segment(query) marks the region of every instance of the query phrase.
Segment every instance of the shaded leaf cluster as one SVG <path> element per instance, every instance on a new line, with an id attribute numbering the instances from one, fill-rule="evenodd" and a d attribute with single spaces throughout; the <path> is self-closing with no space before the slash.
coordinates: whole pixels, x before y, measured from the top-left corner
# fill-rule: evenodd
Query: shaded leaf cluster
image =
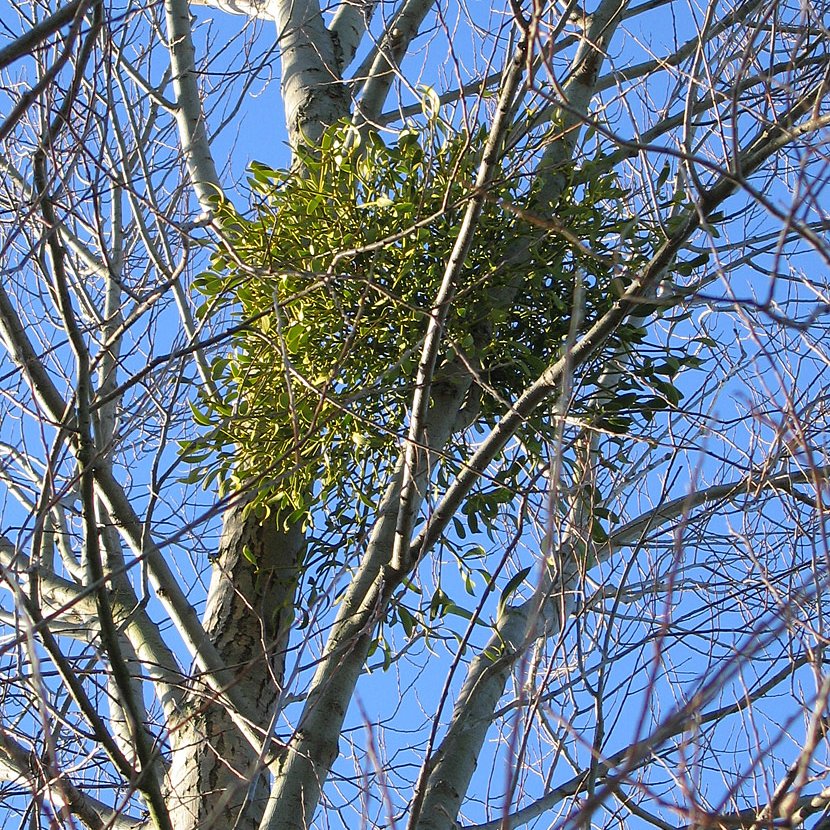
<path id="1" fill-rule="evenodd" d="M 249 182 L 256 201 L 250 216 L 243 217 L 226 204 L 218 208 L 225 236 L 196 285 L 203 297 L 201 317 L 231 313 L 244 324 L 234 338 L 233 350 L 215 359 L 212 372 L 222 394 L 200 399 L 193 416 L 208 431 L 184 451 L 200 476 L 234 488 L 256 479 L 259 506 L 277 507 L 295 519 L 334 491 L 354 488 L 371 503 L 398 446 L 428 318 L 468 203 L 487 132 L 453 132 L 434 118 L 426 128 L 405 130 L 390 144 L 372 132 L 361 141 L 347 124 L 331 128 L 315 149 L 300 152 L 300 165 L 289 171 L 252 164 Z M 481 398 L 479 419 L 489 423 L 564 349 L 576 296 L 583 326 L 591 324 L 614 300 L 612 284 L 620 264 L 640 256 L 650 243 L 624 213 L 625 192 L 608 173 L 563 194 L 554 225 L 537 222 L 516 207 L 533 197 L 521 180 L 511 178 L 509 159 L 501 176 L 486 195 L 483 212 L 461 274 L 440 363 L 460 362 L 471 370 Z"/>

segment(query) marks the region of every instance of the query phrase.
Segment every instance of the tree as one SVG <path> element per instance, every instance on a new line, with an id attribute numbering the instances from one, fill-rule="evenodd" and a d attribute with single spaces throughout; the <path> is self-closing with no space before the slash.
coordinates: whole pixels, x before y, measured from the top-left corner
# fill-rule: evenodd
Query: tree
<path id="1" fill-rule="evenodd" d="M 313 0 L 209 0 L 210 10 L 178 0 L 143 5 L 31 0 L 3 11 L 3 280 L 0 290 L 3 377 L 0 556 L 4 623 L 0 763 L 5 824 L 99 828 L 512 827 L 825 827 L 827 805 L 827 479 L 827 201 L 830 70 L 826 5 L 749 0 L 700 6 L 666 0 L 483 4 L 342 2 L 323 9 Z"/>

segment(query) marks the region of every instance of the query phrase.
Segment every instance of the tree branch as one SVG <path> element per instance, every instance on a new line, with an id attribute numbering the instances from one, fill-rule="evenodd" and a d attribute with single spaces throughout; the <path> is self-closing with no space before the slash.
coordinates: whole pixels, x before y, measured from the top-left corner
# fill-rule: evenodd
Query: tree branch
<path id="1" fill-rule="evenodd" d="M 72 0 L 68 3 L 60 7 L 46 18 L 35 24 L 11 43 L 0 50 L 0 70 L 19 58 L 32 55 L 37 46 L 65 25 L 72 21 L 79 7 L 85 0 Z"/>
<path id="2" fill-rule="evenodd" d="M 424 19 L 434 4 L 434 0 L 406 0 L 385 30 L 375 47 L 352 76 L 361 95 L 356 107 L 356 122 L 359 127 L 366 125 L 375 125 L 380 122 L 382 110 L 400 63 L 417 34 Z"/>
<path id="3" fill-rule="evenodd" d="M 423 465 L 428 455 L 423 450 L 426 440 L 424 427 L 437 358 L 443 341 L 445 325 L 452 305 L 458 280 L 471 247 L 487 193 L 497 173 L 502 156 L 503 140 L 509 124 L 509 119 L 526 63 L 525 45 L 521 45 L 511 60 L 499 98 L 498 105 L 476 177 L 472 195 L 459 227 L 458 236 L 451 252 L 430 314 L 416 376 L 404 454 L 403 476 L 391 566 L 402 573 L 409 572 L 415 562 L 408 560 L 413 525 L 422 499 L 422 494 L 417 492 L 415 482 L 422 478 Z"/>
<path id="4" fill-rule="evenodd" d="M 179 131 L 182 149 L 192 185 L 199 204 L 204 212 L 210 213 L 223 192 L 212 155 L 205 116 L 198 87 L 195 65 L 195 50 L 192 38 L 190 9 L 186 0 L 165 0 L 165 12 L 167 24 L 168 44 L 175 102 L 174 113 Z"/>
<path id="5" fill-rule="evenodd" d="M 330 26 L 330 31 L 335 43 L 336 50 L 339 54 L 339 67 L 341 76 L 353 60 L 362 39 L 366 32 L 380 0 L 358 0 L 358 2 L 340 2 Z"/>
<path id="6" fill-rule="evenodd" d="M 84 520 L 85 548 L 89 582 L 94 588 L 102 646 L 108 657 L 120 704 L 127 716 L 131 739 L 140 768 L 134 784 L 142 794 L 154 824 L 160 830 L 173 830 L 161 790 L 163 771 L 145 724 L 143 700 L 138 698 L 123 656 L 106 584 L 98 528 L 93 467 L 97 464 L 91 409 L 92 387 L 89 353 L 73 309 L 65 265 L 65 254 L 56 232 L 57 223 L 47 175 L 46 148 L 53 145 L 59 133 L 68 122 L 68 115 L 93 46 L 103 22 L 103 10 L 100 1 L 93 6 L 94 22 L 81 47 L 72 84 L 54 121 L 44 133 L 33 158 L 34 183 L 46 232 L 45 244 L 51 260 L 54 298 L 75 358 L 77 379 L 75 391 L 76 455 Z M 130 773 L 121 765 L 122 775 Z"/>
<path id="7" fill-rule="evenodd" d="M 290 145 L 294 150 L 303 145 L 314 146 L 326 127 L 346 117 L 349 109 L 348 91 L 343 83 L 331 33 L 325 26 L 318 0 L 272 0 L 273 12 L 277 25 L 282 71 L 281 85 Z"/>
<path id="8" fill-rule="evenodd" d="M 0 725 L 0 779 L 22 784 L 32 791 L 35 797 L 51 788 L 57 791 L 57 800 L 63 803 L 65 812 L 79 820 L 90 830 L 135 830 L 146 827 L 146 821 L 126 816 L 122 810 L 113 808 L 109 805 L 92 797 L 74 785 L 68 776 L 61 776 L 56 780 L 50 780 L 43 775 L 42 763 L 35 753 L 27 749 Z"/>
<path id="9" fill-rule="evenodd" d="M 401 460 L 383 496 L 364 556 L 342 599 L 322 656 L 310 685 L 298 726 L 287 751 L 278 759 L 268 806 L 260 826 L 261 830 L 285 830 L 309 824 L 319 801 L 323 785 L 335 760 L 343 722 L 359 677 L 364 669 L 376 624 L 382 619 L 394 591 L 403 575 L 388 568 L 394 545 L 397 512 L 400 502 Z M 470 376 L 465 373 L 452 380 L 448 378 L 436 390 L 425 433 L 429 438 L 433 461 L 455 430 L 457 415 L 470 385 Z M 415 491 L 423 494 L 432 464 L 426 463 Z"/>
<path id="10" fill-rule="evenodd" d="M 475 483 L 529 415 L 558 388 L 567 367 L 575 369 L 587 362 L 615 330 L 633 313 L 642 308 L 642 302 L 675 259 L 677 253 L 692 233 L 731 195 L 740 187 L 742 180 L 753 172 L 782 147 L 796 139 L 830 122 L 830 116 L 819 116 L 801 124 L 792 123 L 810 109 L 826 92 L 827 80 L 803 96 L 778 122 L 760 130 L 742 153 L 740 162 L 736 165 L 742 174 L 741 178 L 726 173 L 702 195 L 697 204 L 679 221 L 677 230 L 665 239 L 648 263 L 637 273 L 629 276 L 629 286 L 622 296 L 575 344 L 568 355 L 561 357 L 547 368 L 527 389 L 482 442 L 436 507 L 428 523 L 413 542 L 412 556 L 419 558 L 436 543 L 463 500 Z"/>
<path id="11" fill-rule="evenodd" d="M 592 770 L 579 772 L 564 783 L 516 811 L 493 821 L 475 825 L 465 825 L 463 830 L 514 830 L 529 823 L 565 800 L 586 792 L 590 781 L 602 781 L 620 764 L 635 755 L 640 759 L 638 765 L 626 767 L 629 775 L 645 764 L 650 757 L 648 751 L 655 752 L 667 741 L 685 732 L 688 728 L 688 721 L 676 719 L 672 728 L 662 732 L 662 743 L 654 743 L 650 737 L 598 760 Z M 737 702 L 703 713 L 697 712 L 692 715 L 698 728 L 709 723 L 718 724 L 731 715 L 748 710 L 753 703 L 763 698 L 779 685 L 791 678 L 794 669 L 809 664 L 813 655 L 803 654 L 754 689 L 746 692 Z"/>

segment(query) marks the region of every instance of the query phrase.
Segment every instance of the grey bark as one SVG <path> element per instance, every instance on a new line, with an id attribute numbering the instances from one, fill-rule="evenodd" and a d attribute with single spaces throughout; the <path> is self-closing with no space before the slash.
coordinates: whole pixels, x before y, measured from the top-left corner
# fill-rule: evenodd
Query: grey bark
<path id="1" fill-rule="evenodd" d="M 261 738 L 263 749 L 259 754 L 239 732 L 226 707 L 197 676 L 191 681 L 170 774 L 169 797 L 173 805 L 172 816 L 175 830 L 211 826 L 233 826 L 242 830 L 258 827 L 268 795 L 266 764 L 274 749 L 270 741 L 282 689 L 286 649 L 294 612 L 294 588 L 303 553 L 303 539 L 298 527 L 287 531 L 279 530 L 273 517 L 263 522 L 256 515 L 246 515 L 244 502 L 226 511 L 219 554 L 215 564 L 204 619 L 206 633 L 225 666 L 237 693 L 250 703 L 251 726 Z"/>
<path id="2" fill-rule="evenodd" d="M 325 26 L 318 0 L 273 0 L 275 18 L 277 25 L 282 71 L 281 84 L 290 146 L 295 149 L 303 145 L 312 146 L 317 142 L 326 127 L 347 116 L 349 109 L 349 96 L 341 76 L 341 61 L 330 31 Z"/>

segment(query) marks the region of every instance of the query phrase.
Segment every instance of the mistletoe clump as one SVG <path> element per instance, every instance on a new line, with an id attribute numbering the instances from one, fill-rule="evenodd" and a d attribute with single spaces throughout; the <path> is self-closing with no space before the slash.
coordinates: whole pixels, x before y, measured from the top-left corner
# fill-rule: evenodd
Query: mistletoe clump
<path id="1" fill-rule="evenodd" d="M 229 307 L 240 322 L 231 351 L 213 361 L 213 375 L 221 394 L 203 396 L 193 415 L 209 432 L 185 450 L 197 476 L 233 488 L 256 479 L 259 504 L 300 516 L 325 493 L 349 484 L 365 499 L 375 500 L 377 473 L 392 459 L 405 418 L 427 319 L 470 195 L 486 131 L 455 133 L 433 120 L 427 128 L 404 130 L 391 145 L 372 132 L 360 142 L 352 128 L 340 124 L 326 132 L 319 146 L 300 154 L 300 164 L 290 172 L 252 164 L 250 184 L 258 199 L 251 216 L 242 218 L 226 203 L 217 209 L 224 232 L 223 245 L 213 253 L 210 270 L 198 278 L 202 317 L 226 313 Z M 580 280 L 583 323 L 590 324 L 612 301 L 613 262 L 627 218 L 619 216 L 623 193 L 612 176 L 600 176 L 561 197 L 555 228 L 528 221 L 526 212 L 514 206 L 529 196 L 508 170 L 488 193 L 447 326 L 445 356 L 465 354 L 485 389 L 479 418 L 492 420 L 560 352 L 568 332 L 576 280 Z"/>

